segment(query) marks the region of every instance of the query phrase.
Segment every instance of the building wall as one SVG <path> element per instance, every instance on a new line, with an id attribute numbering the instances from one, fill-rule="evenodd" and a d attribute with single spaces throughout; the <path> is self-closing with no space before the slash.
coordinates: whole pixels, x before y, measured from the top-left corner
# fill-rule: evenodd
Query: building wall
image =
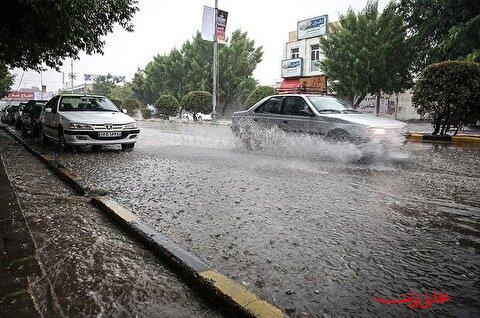
<path id="1" fill-rule="evenodd" d="M 310 47 L 312 45 L 319 44 L 319 37 L 315 37 L 317 38 L 312 38 L 300 40 L 295 41 L 286 43 L 283 55 L 284 59 L 291 59 L 291 48 L 299 48 L 299 57 L 303 58 L 303 76 L 307 76 L 320 75 L 324 73 L 320 70 L 321 71 L 310 71 L 310 64 L 311 60 Z M 325 57 L 320 50 L 320 61 Z"/>

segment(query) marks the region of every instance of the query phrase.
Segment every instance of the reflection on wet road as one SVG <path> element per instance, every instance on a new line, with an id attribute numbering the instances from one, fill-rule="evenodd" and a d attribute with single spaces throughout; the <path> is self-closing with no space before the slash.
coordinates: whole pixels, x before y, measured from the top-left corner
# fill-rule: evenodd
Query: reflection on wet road
<path id="1" fill-rule="evenodd" d="M 405 306 L 379 304 L 372 297 L 395 298 L 404 293 L 447 291 L 454 301 L 432 307 L 429 311 L 433 316 L 480 316 L 479 290 L 480 256 L 480 150 L 407 143 L 401 153 L 389 157 L 379 156 L 368 165 L 353 164 L 363 150 L 352 146 L 347 147 L 328 144 L 310 136 L 291 136 L 276 132 L 266 133 L 269 143 L 261 150 L 247 151 L 224 126 L 141 123 L 142 135 L 133 152 L 124 152 L 111 148 L 97 152 L 83 151 L 64 154 L 56 150 L 55 157 L 83 176 L 94 187 L 106 190 L 116 199 L 176 241 L 204 259 L 216 268 L 273 303 L 295 315 L 307 312 L 315 316 L 329 315 L 366 316 L 405 316 L 412 312 Z"/>

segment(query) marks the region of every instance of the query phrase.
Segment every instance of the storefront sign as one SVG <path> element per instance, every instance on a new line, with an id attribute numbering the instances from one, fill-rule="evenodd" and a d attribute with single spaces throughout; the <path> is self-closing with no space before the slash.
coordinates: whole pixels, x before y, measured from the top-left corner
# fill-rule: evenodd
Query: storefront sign
<path id="1" fill-rule="evenodd" d="M 285 78 L 298 77 L 302 76 L 302 69 L 303 69 L 302 65 L 303 61 L 302 58 L 294 58 L 296 59 L 291 59 L 283 60 L 282 63 L 282 67 L 281 74 L 282 78 Z"/>
<path id="2" fill-rule="evenodd" d="M 13 101 L 27 101 L 33 99 L 34 99 L 34 92 L 28 92 L 14 91 L 10 91 L 7 96 L 3 97 L 2 100 Z"/>
<path id="3" fill-rule="evenodd" d="M 304 39 L 316 37 L 325 35 L 327 31 L 328 15 L 324 15 L 322 16 L 316 17 L 304 20 L 298 22 L 297 27 L 297 37 L 300 41 L 300 39 Z"/>

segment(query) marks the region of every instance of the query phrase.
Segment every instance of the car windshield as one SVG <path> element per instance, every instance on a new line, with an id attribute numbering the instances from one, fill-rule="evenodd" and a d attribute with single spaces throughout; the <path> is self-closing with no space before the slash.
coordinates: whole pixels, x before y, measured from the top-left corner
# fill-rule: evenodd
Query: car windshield
<path id="1" fill-rule="evenodd" d="M 356 112 L 349 104 L 342 100 L 334 97 L 322 96 L 307 96 L 310 102 L 311 102 L 318 112 Z"/>
<path id="2" fill-rule="evenodd" d="M 64 112 L 71 111 L 109 111 L 118 112 L 119 110 L 108 98 L 104 97 L 82 96 L 66 96 L 61 99 L 59 110 Z"/>

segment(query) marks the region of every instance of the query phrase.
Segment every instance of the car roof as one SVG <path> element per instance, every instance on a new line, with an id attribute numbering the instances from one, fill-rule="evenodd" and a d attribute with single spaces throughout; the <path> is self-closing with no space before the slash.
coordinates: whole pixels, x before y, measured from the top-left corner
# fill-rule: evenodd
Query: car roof
<path id="1" fill-rule="evenodd" d="M 106 96 L 100 95 L 88 94 L 64 93 L 62 94 L 58 94 L 58 96 L 67 97 L 104 97 Z"/>

